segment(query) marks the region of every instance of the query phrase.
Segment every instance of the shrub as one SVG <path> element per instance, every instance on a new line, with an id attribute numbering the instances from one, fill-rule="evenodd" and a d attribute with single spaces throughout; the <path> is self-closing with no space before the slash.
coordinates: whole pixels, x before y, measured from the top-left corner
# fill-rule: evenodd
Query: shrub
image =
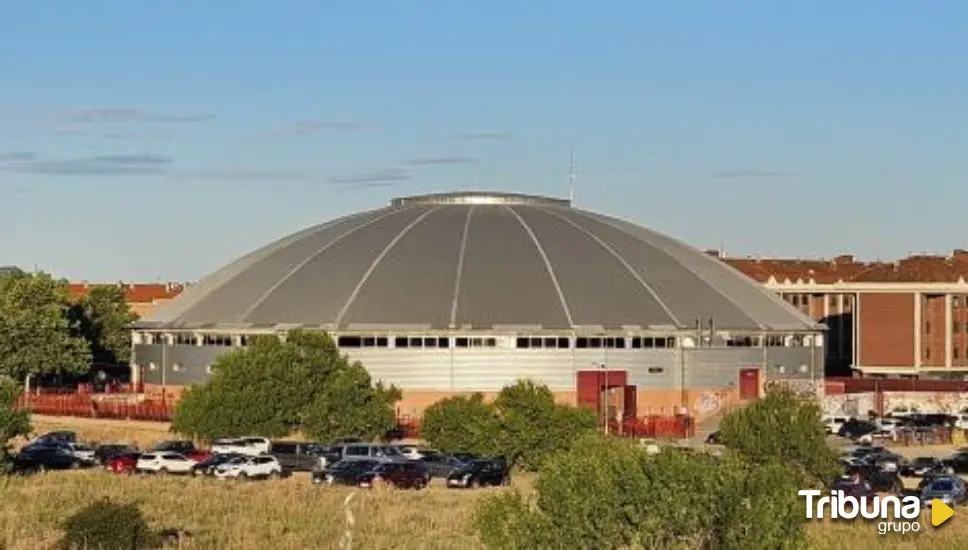
<path id="1" fill-rule="evenodd" d="M 16 404 L 18 398 L 21 394 L 21 387 L 11 378 L 4 376 L 0 376 L 0 473 L 7 473 L 11 465 L 9 444 L 10 440 L 18 436 L 24 436 L 29 434 L 31 430 L 29 412 L 24 410 L 17 409 Z"/>
<path id="2" fill-rule="evenodd" d="M 159 537 L 150 530 L 138 507 L 134 503 L 118 504 L 105 499 L 89 504 L 66 520 L 64 527 L 64 536 L 60 543 L 60 547 L 66 550 L 138 550 L 156 547 L 159 543 Z"/>
<path id="3" fill-rule="evenodd" d="M 836 454 L 827 443 L 824 429 L 821 422 L 822 410 L 814 400 L 798 396 L 791 390 L 781 387 L 774 387 L 769 390 L 764 399 L 730 413 L 721 420 L 719 436 L 725 446 L 741 454 L 754 463 L 760 464 L 777 461 L 794 466 L 801 483 L 827 481 L 839 471 Z"/>
<path id="4" fill-rule="evenodd" d="M 512 464 L 527 470 L 534 470 L 550 455 L 568 449 L 575 440 L 598 428 L 594 414 L 590 411 L 556 403 L 553 394 L 547 387 L 528 380 L 523 380 L 503 388 L 493 403 L 485 403 L 483 395 L 475 394 L 469 397 L 450 397 L 437 402 L 425 411 L 421 429 L 421 436 L 431 444 L 447 452 L 461 451 L 504 457 Z"/>
<path id="5" fill-rule="evenodd" d="M 191 388 L 177 405 L 172 423 L 173 429 L 183 434 L 208 439 L 256 434 L 268 437 L 282 437 L 300 429 L 321 440 L 349 434 L 373 438 L 384 434 L 395 425 L 395 403 L 401 397 L 398 389 L 373 383 L 363 366 L 340 354 L 333 340 L 326 333 L 294 331 L 288 334 L 285 342 L 274 336 L 255 338 L 249 346 L 231 351 L 216 362 L 213 376 L 206 384 Z"/>

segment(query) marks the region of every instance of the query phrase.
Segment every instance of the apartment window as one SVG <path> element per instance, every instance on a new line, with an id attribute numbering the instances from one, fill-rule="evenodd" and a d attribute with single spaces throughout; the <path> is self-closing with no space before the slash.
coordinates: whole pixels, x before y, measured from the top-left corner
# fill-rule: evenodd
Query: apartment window
<path id="1" fill-rule="evenodd" d="M 959 322 L 955 321 L 952 325 L 952 332 L 957 333 L 961 331 L 961 325 Z"/>
<path id="2" fill-rule="evenodd" d="M 791 301 L 792 305 L 799 307 L 800 305 L 800 296 L 795 294 L 791 296 Z"/>
<path id="3" fill-rule="evenodd" d="M 605 347 L 610 348 L 625 349 L 625 338 L 621 337 L 608 337 L 603 339 Z"/>
<path id="4" fill-rule="evenodd" d="M 455 347 L 460 348 L 466 348 L 471 347 L 475 348 L 486 347 L 496 347 L 496 338 L 475 338 L 459 337 L 455 339 Z"/>
<path id="5" fill-rule="evenodd" d="M 926 347 L 924 357 L 925 355 L 925 359 L 930 359 L 931 357 L 930 348 L 927 348 Z"/>
<path id="6" fill-rule="evenodd" d="M 960 297 L 956 295 L 957 296 L 952 296 L 952 307 L 954 308 L 958 308 L 961 306 L 961 302 Z"/>
<path id="7" fill-rule="evenodd" d="M 953 359 L 958 360 L 959 358 L 959 349 L 957 348 L 953 348 L 952 352 L 953 354 Z"/>
<path id="8" fill-rule="evenodd" d="M 664 369 L 661 367 L 649 367 L 648 372 L 651 374 L 660 374 L 664 372 Z"/>
<path id="9" fill-rule="evenodd" d="M 838 306 L 837 305 L 837 295 L 829 295 L 828 298 L 828 302 L 829 306 L 834 307 Z"/>
<path id="10" fill-rule="evenodd" d="M 247 346 L 249 342 L 249 338 L 248 335 L 240 335 L 239 338 L 239 344 L 242 348 L 243 347 Z"/>
<path id="11" fill-rule="evenodd" d="M 232 346 L 232 340 L 231 336 L 227 335 L 219 334 L 207 334 L 203 336 L 203 344 L 207 346 Z"/>
<path id="12" fill-rule="evenodd" d="M 191 333 L 185 333 L 181 332 L 175 334 L 175 345 L 196 345 L 195 335 Z"/>
<path id="13" fill-rule="evenodd" d="M 929 322 L 925 322 L 925 326 L 924 333 L 926 334 L 930 334 L 931 330 L 931 323 Z"/>

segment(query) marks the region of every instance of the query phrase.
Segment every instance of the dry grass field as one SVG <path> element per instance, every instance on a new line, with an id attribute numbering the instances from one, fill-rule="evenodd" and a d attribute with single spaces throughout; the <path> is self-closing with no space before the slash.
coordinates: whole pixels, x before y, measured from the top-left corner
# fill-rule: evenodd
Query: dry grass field
<path id="1" fill-rule="evenodd" d="M 353 489 L 314 487 L 305 474 L 275 482 L 239 482 L 169 477 L 120 477 L 101 471 L 65 471 L 35 477 L 0 480 L 0 550 L 48 549 L 60 538 L 62 521 L 88 503 L 107 496 L 119 502 L 137 502 L 152 526 L 188 531 L 181 548 L 272 549 L 337 548 L 346 528 L 343 501 Z M 423 492 L 384 490 L 372 492 L 358 491 L 349 506 L 355 517 L 353 547 L 371 549 L 471 549 L 480 547 L 470 523 L 476 501 L 506 489 L 455 491 L 436 485 Z M 810 546 L 821 550 L 954 549 L 968 548 L 968 507 L 939 529 L 931 528 L 929 516 L 924 515 L 918 535 L 878 534 L 876 523 L 819 523 L 809 526 Z M 34 417 L 36 432 L 72 428 L 85 440 L 135 442 L 143 446 L 170 437 L 167 426 L 148 423 Z M 946 455 L 951 447 L 898 449 L 909 455 Z M 530 478 L 518 475 L 513 487 L 525 491 L 530 489 Z"/>

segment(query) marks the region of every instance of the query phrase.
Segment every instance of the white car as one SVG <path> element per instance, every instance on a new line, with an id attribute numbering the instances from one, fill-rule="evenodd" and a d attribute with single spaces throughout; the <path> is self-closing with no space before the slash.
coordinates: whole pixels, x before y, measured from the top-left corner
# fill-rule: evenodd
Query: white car
<path id="1" fill-rule="evenodd" d="M 169 452 L 163 452 L 155 453 L 149 452 L 140 456 L 136 464 L 135 470 L 141 472 L 161 474 L 189 474 L 196 462 L 179 453 Z"/>
<path id="2" fill-rule="evenodd" d="M 221 479 L 236 478 L 240 479 L 257 478 L 279 478 L 282 474 L 282 466 L 274 456 L 268 455 L 257 456 L 241 457 L 226 463 L 219 465 L 214 472 L 214 476 Z"/>
<path id="3" fill-rule="evenodd" d="M 396 450 L 405 458 L 412 460 L 421 460 L 426 453 L 436 454 L 440 454 L 439 451 L 415 445 L 401 445 L 395 446 Z"/>
<path id="4" fill-rule="evenodd" d="M 270 449 L 270 443 L 268 439 L 259 437 L 246 437 L 244 438 L 218 439 L 213 442 L 211 449 L 212 453 L 219 454 L 237 454 L 255 456 L 268 453 Z"/>

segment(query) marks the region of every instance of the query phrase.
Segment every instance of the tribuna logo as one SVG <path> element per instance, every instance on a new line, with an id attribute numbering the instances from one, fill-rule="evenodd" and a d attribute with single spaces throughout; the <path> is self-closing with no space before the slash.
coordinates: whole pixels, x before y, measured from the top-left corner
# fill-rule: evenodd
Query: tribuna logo
<path id="1" fill-rule="evenodd" d="M 878 530 L 881 535 L 890 532 L 906 533 L 910 531 L 920 531 L 921 502 L 918 496 L 908 496 L 901 498 L 894 496 L 864 496 L 859 498 L 845 494 L 841 490 L 831 491 L 829 495 L 816 499 L 823 493 L 819 490 L 800 490 L 797 495 L 806 497 L 806 519 L 825 519 L 825 509 L 829 508 L 829 518 L 834 519 L 854 519 L 859 516 L 866 519 L 879 519 Z"/>

